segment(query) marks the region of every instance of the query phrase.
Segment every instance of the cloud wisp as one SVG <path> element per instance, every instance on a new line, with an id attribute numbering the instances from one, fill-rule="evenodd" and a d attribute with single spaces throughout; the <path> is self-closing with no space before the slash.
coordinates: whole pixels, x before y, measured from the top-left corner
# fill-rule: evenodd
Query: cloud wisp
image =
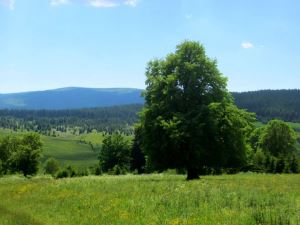
<path id="1" fill-rule="evenodd" d="M 51 0 L 50 4 L 53 6 L 64 5 L 68 4 L 69 3 L 77 3 L 86 4 L 93 7 L 100 8 L 109 8 L 121 6 L 123 5 L 128 6 L 134 7 L 137 6 L 139 0 Z"/>
<path id="2" fill-rule="evenodd" d="M 6 7 L 11 10 L 14 10 L 15 8 L 15 0 L 0 0 L 0 4 L 5 6 Z"/>
<path id="3" fill-rule="evenodd" d="M 64 5 L 70 3 L 70 0 L 51 0 L 50 4 L 54 6 L 59 5 Z"/>
<path id="4" fill-rule="evenodd" d="M 249 49 L 254 48 L 254 45 L 250 42 L 243 42 L 242 44 L 241 42 L 241 47 L 245 49 Z"/>

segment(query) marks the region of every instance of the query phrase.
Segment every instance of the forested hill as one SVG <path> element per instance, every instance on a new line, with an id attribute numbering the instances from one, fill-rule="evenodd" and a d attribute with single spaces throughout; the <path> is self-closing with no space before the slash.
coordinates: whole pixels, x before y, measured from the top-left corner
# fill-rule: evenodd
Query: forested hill
<path id="1" fill-rule="evenodd" d="M 141 111 L 143 105 L 139 104 L 134 104 L 130 105 L 126 105 L 109 107 L 95 108 L 83 109 L 49 110 L 35 110 L 13 109 L 4 109 L 0 110 L 0 128 L 6 128 L 16 130 L 31 130 L 47 134 L 49 131 L 53 130 L 65 132 L 68 128 L 77 129 L 79 133 L 90 132 L 95 129 L 101 131 L 111 132 L 116 130 L 127 133 L 131 133 L 133 126 L 138 120 L 137 112 Z"/>
<path id="2" fill-rule="evenodd" d="M 141 90 L 139 89 L 127 88 L 62 88 L 60 89 L 20 93 L 6 94 L 0 94 L 0 109 L 61 109 L 75 109 L 84 108 L 103 107 L 119 105 L 138 104 L 143 103 L 143 99 L 141 95 Z"/>
<path id="3" fill-rule="evenodd" d="M 241 108 L 247 109 L 248 111 L 255 112 L 257 116 L 260 121 L 266 121 L 274 118 L 278 118 L 286 121 L 295 122 L 300 122 L 300 90 L 262 90 L 260 91 L 256 91 L 237 93 L 233 93 L 234 98 L 237 105 Z"/>
<path id="4" fill-rule="evenodd" d="M 144 100 L 141 95 L 142 89 L 122 88 L 108 88 L 104 89 L 84 88 L 63 88 L 53 90 L 45 91 L 9 94 L 0 94 L 0 109 L 48 109 L 52 110 L 65 109 L 73 109 L 90 108 L 122 105 L 133 104 L 143 104 Z M 287 121 L 296 122 L 300 122 L 300 90 L 263 90 L 257 91 L 236 93 L 232 93 L 234 97 L 236 104 L 240 107 L 256 113 L 259 120 L 263 122 L 274 118 L 278 118 Z M 14 114 L 11 110 L 10 113 Z"/>

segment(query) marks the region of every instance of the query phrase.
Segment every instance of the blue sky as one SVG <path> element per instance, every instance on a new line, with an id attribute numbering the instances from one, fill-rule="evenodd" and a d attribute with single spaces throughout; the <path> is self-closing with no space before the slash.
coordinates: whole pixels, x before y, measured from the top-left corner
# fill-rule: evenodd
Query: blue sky
<path id="1" fill-rule="evenodd" d="M 127 87 L 144 88 L 145 76 L 145 68 L 148 61 L 154 58 L 161 58 L 174 50 L 176 45 L 185 40 L 195 40 L 200 42 L 205 46 L 208 56 L 217 59 L 220 71 L 228 78 L 228 87 L 230 91 L 241 91 L 267 89 L 300 88 L 300 0 L 294 0 L 142 0 L 0 0 L 0 93 L 16 92 L 49 89 L 70 86 L 93 87 Z"/>

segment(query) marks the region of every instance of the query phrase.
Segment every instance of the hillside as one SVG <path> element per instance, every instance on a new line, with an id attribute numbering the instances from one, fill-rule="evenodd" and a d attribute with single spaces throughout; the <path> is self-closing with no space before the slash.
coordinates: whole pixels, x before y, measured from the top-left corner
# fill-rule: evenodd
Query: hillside
<path id="1" fill-rule="evenodd" d="M 278 118 L 286 121 L 295 122 L 300 122 L 300 90 L 262 90 L 260 91 L 256 91 L 237 93 L 233 93 L 234 98 L 237 105 L 241 108 L 247 109 L 248 111 L 255 112 L 259 120 L 264 122 L 274 118 Z"/>
<path id="2" fill-rule="evenodd" d="M 4 109 L 0 110 L 0 127 L 16 130 L 32 130 L 48 134 L 53 129 L 64 132 L 70 128 L 77 133 L 90 132 L 95 129 L 99 131 L 104 131 L 109 132 L 117 130 L 129 133 L 132 129 L 133 124 L 137 122 L 138 118 L 137 114 L 142 108 L 142 104 L 133 104 L 129 105 L 122 105 L 116 106 L 95 108 L 79 109 L 51 110 L 36 110 L 14 109 Z"/>
<path id="3" fill-rule="evenodd" d="M 143 103 L 143 99 L 141 96 L 141 91 L 143 91 L 139 89 L 127 88 L 77 88 L 64 88 L 52 90 L 29 92 L 20 93 L 4 94 L 0 94 L 0 109 L 8 108 L 12 109 L 75 109 L 82 108 L 101 107 L 119 105 L 134 104 L 139 103 Z"/>
<path id="4" fill-rule="evenodd" d="M 63 88 L 54 90 L 9 94 L 0 94 L 0 109 L 30 109 L 34 110 L 41 109 L 54 110 L 92 108 L 99 107 L 116 106 L 132 104 L 143 104 L 144 101 L 141 95 L 142 89 L 124 88 L 109 88 L 105 89 L 81 88 Z M 264 122 L 274 118 L 278 118 L 292 122 L 300 122 L 300 90 L 262 90 L 260 91 L 242 92 L 238 93 L 236 92 L 232 93 L 236 103 L 240 107 L 256 113 L 259 120 Z M 40 117 L 42 113 L 44 118 L 50 116 L 45 114 L 51 114 L 51 117 L 72 117 L 74 113 L 78 117 L 91 117 L 90 112 L 86 113 L 77 111 L 63 111 L 57 112 L 36 112 L 31 111 L 27 112 L 1 111 L 0 116 L 6 116 L 19 117 L 14 114 L 20 114 L 35 118 Z M 109 114 L 116 110 L 118 113 L 112 117 L 118 118 L 119 108 L 112 109 L 114 110 L 109 109 Z M 132 108 L 130 113 L 136 113 L 142 107 Z M 93 113 L 93 117 L 103 116 L 103 112 L 101 115 Z"/>

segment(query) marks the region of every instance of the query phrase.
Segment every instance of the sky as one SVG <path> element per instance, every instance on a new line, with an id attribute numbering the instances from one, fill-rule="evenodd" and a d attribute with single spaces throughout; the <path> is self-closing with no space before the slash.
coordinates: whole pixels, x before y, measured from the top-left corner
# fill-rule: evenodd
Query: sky
<path id="1" fill-rule="evenodd" d="M 145 69 L 148 62 L 153 59 L 165 57 L 169 53 L 174 52 L 177 45 L 185 40 L 195 40 L 203 44 L 209 57 L 217 60 L 219 69 L 228 79 L 228 90 L 233 91 L 245 91 L 265 89 L 287 89 L 300 88 L 300 0 L 148 0 L 0 0 L 0 93 L 7 93 L 51 89 L 65 87 L 122 87 L 145 88 Z"/>

